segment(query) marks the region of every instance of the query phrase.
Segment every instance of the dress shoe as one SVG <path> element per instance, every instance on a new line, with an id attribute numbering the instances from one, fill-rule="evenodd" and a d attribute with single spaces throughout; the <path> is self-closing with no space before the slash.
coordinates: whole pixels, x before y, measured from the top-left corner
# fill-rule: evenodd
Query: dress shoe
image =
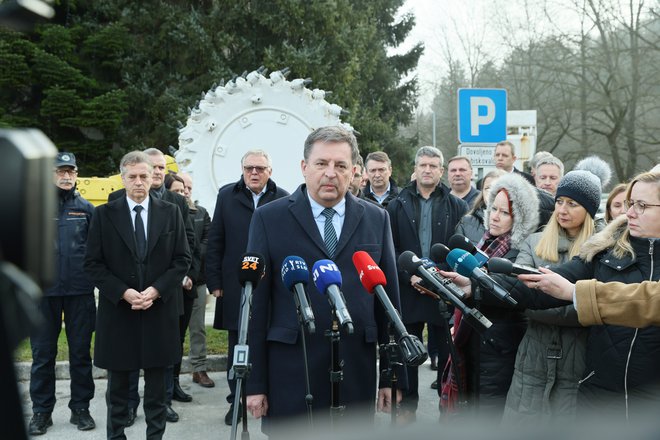
<path id="1" fill-rule="evenodd" d="M 232 424 L 232 421 L 234 409 L 234 405 L 233 402 L 230 406 L 229 410 L 225 416 L 225 424 L 229 426 L 233 425 Z M 242 406 L 239 406 L 239 410 L 238 415 L 237 422 L 240 422 L 242 418 Z"/>
<path id="2" fill-rule="evenodd" d="M 29 423 L 29 434 L 33 436 L 46 434 L 48 427 L 52 426 L 53 424 L 51 416 L 51 413 L 35 413 Z"/>
<path id="3" fill-rule="evenodd" d="M 85 408 L 86 409 L 76 409 L 72 410 L 70 419 L 70 423 L 77 425 L 77 429 L 81 431 L 85 431 L 94 429 L 96 425 L 93 419 L 90 414 L 89 410 Z"/>
<path id="4" fill-rule="evenodd" d="M 191 402 L 192 400 L 192 396 L 184 392 L 180 386 L 179 379 L 177 376 L 175 379 L 174 377 L 173 392 L 172 399 L 181 402 Z"/>
<path id="5" fill-rule="evenodd" d="M 137 408 L 129 408 L 128 411 L 128 421 L 126 425 L 126 427 L 129 427 L 133 425 L 137 417 Z"/>
<path id="6" fill-rule="evenodd" d="M 179 421 L 179 415 L 174 411 L 170 405 L 166 405 L 166 421 L 171 423 L 175 423 Z"/>
<path id="7" fill-rule="evenodd" d="M 215 384 L 213 380 L 208 376 L 206 371 L 201 371 L 199 372 L 193 372 L 192 377 L 193 383 L 197 383 L 201 386 L 206 388 L 210 388 L 215 387 Z"/>
<path id="8" fill-rule="evenodd" d="M 437 391 L 438 387 L 438 381 L 436 380 L 432 382 L 430 386 L 431 389 L 436 389 Z"/>

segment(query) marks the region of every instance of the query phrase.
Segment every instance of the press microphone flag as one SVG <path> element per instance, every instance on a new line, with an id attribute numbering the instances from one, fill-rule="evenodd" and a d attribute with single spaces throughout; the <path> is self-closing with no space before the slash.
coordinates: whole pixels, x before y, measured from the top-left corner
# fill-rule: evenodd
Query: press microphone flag
<path id="1" fill-rule="evenodd" d="M 467 251 L 460 249 L 454 249 L 447 255 L 447 262 L 454 270 L 460 274 L 478 282 L 479 286 L 489 291 L 502 300 L 512 305 L 518 304 L 503 287 L 496 283 L 493 279 L 480 269 L 477 260 Z"/>
<path id="2" fill-rule="evenodd" d="M 250 288 L 255 289 L 264 274 L 265 268 L 263 261 L 264 261 L 263 257 L 259 254 L 255 253 L 246 253 L 242 256 L 238 276 L 239 282 L 241 286 L 246 287 L 247 283 L 251 283 Z"/>
<path id="3" fill-rule="evenodd" d="M 384 273 L 367 252 L 363 251 L 354 252 L 352 259 L 359 276 L 361 282 L 367 291 L 371 294 L 375 293 L 383 307 L 389 320 L 392 325 L 396 339 L 404 361 L 406 365 L 417 366 L 423 364 L 428 357 L 428 353 L 422 342 L 414 335 L 410 335 L 405 328 L 396 309 L 395 309 L 383 287 L 387 285 L 387 281 Z"/>
<path id="4" fill-rule="evenodd" d="M 294 301 L 300 317 L 307 328 L 309 333 L 312 334 L 315 332 L 315 319 L 305 288 L 309 279 L 309 272 L 306 263 L 301 257 L 295 256 L 287 256 L 284 260 L 281 267 L 281 277 L 284 284 L 289 291 L 293 292 L 294 296 Z"/>
<path id="5" fill-rule="evenodd" d="M 353 322 L 346 306 L 344 296 L 340 289 L 342 284 L 342 276 L 336 264 L 330 260 L 319 260 L 314 264 L 312 272 L 314 282 L 319 292 L 327 296 L 330 303 L 340 324 L 345 327 L 349 334 L 353 334 Z"/>

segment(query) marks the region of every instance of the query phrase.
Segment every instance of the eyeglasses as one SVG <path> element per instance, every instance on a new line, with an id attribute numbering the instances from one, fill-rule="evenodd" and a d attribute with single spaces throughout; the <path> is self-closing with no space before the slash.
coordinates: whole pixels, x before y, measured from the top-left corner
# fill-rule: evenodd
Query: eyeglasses
<path id="1" fill-rule="evenodd" d="M 659 204 L 648 204 L 642 201 L 628 200 L 624 200 L 623 204 L 626 210 L 626 211 L 632 207 L 635 213 L 639 215 L 642 215 L 647 207 L 656 207 L 660 206 Z"/>
<path id="2" fill-rule="evenodd" d="M 58 168 L 59 169 L 55 169 L 55 173 L 59 176 L 64 176 L 67 174 L 71 175 L 72 176 L 77 175 L 77 170 L 68 169 L 64 169 Z"/>
<path id="3" fill-rule="evenodd" d="M 269 167 L 259 166 L 243 166 L 244 171 L 248 173 L 251 173 L 255 171 L 260 174 L 264 173 L 268 168 Z"/>

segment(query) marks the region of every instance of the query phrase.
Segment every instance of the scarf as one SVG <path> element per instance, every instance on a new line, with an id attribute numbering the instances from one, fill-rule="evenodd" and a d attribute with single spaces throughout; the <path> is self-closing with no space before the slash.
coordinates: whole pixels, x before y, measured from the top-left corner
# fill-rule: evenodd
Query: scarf
<path id="1" fill-rule="evenodd" d="M 511 248 L 511 231 L 508 232 L 499 236 L 492 236 L 487 229 L 477 246 L 478 248 L 486 253 L 489 258 L 498 257 L 503 257 L 508 253 Z"/>

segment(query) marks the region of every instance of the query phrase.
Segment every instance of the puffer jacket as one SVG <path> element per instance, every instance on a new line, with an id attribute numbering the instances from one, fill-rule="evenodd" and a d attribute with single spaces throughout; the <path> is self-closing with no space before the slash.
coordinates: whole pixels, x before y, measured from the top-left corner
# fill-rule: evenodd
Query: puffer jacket
<path id="1" fill-rule="evenodd" d="M 587 344 L 585 376 L 580 383 L 578 406 L 579 410 L 593 410 L 612 418 L 618 416 L 630 419 L 658 406 L 660 402 L 660 327 L 652 326 L 637 329 L 612 325 L 590 326 Z M 635 255 L 626 254 L 622 259 L 614 255 L 615 242 L 627 229 L 627 218 L 623 216 L 614 220 L 601 232 L 597 234 L 584 245 L 579 257 L 562 266 L 556 267 L 556 272 L 572 282 L 584 279 L 595 279 L 602 282 L 617 281 L 627 283 L 637 283 L 647 280 L 656 281 L 660 280 L 660 242 L 656 239 L 629 237 Z"/>
<path id="2" fill-rule="evenodd" d="M 571 305 L 546 310 L 527 310 L 528 326 L 525 334 L 518 348 L 512 382 L 508 392 L 502 423 L 506 425 L 551 422 L 574 419 L 577 405 L 578 383 L 585 369 L 587 329 L 580 326 L 575 308 Z M 560 233 L 558 243 L 559 262 L 552 263 L 537 256 L 535 250 L 542 236 L 542 232 L 537 232 L 526 239 L 516 260 L 517 264 L 533 267 L 546 267 L 567 262 L 571 242 L 565 234 Z"/>
<path id="3" fill-rule="evenodd" d="M 475 211 L 464 216 L 456 227 L 455 233 L 465 236 L 474 244 L 478 243 L 483 236 L 485 231 L 484 221 L 485 207 L 475 210 Z"/>
<path id="4" fill-rule="evenodd" d="M 93 294 L 94 286 L 83 267 L 88 231 L 94 210 L 94 206 L 82 197 L 75 188 L 67 191 L 58 188 L 59 204 L 58 216 L 55 220 L 57 224 L 57 235 L 55 245 L 55 266 L 57 270 L 57 278 L 52 286 L 45 291 L 44 296 L 68 296 L 88 294 Z"/>
<path id="5" fill-rule="evenodd" d="M 481 312 L 492 322 L 492 326 L 481 335 L 462 322 L 457 331 L 456 339 L 459 340 L 459 332 L 466 330 L 470 332 L 466 357 L 468 392 L 473 395 L 475 389 L 476 367 L 479 366 L 479 417 L 490 417 L 499 420 L 502 414 L 507 393 L 511 383 L 518 346 L 526 330 L 526 318 L 521 309 L 513 309 L 489 292 L 482 292 L 481 304 L 475 303 Z M 492 187 L 489 194 L 488 207 L 492 205 L 499 190 L 505 188 L 511 197 L 513 220 L 511 235 L 511 247 L 504 257 L 514 262 L 525 239 L 537 229 L 539 218 L 539 204 L 536 190 L 521 177 L 515 174 L 509 174 L 499 178 Z M 486 210 L 485 222 L 487 226 L 489 216 Z"/>

